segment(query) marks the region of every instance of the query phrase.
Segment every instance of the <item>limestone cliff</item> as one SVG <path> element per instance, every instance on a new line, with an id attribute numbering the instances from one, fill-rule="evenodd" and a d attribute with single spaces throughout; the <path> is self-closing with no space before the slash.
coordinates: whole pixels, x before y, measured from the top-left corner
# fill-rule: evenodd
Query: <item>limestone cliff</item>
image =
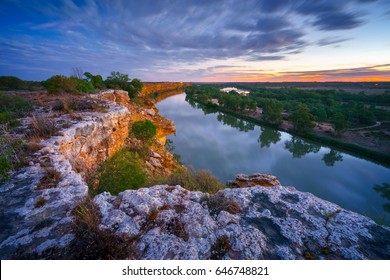
<path id="1" fill-rule="evenodd" d="M 70 229 L 73 219 L 72 211 L 77 204 L 84 200 L 88 194 L 88 187 L 83 178 L 87 173 L 91 172 L 101 163 L 121 148 L 128 133 L 128 122 L 130 114 L 127 108 L 113 103 L 107 103 L 106 108 L 107 112 L 89 112 L 81 113 L 82 121 L 75 121 L 71 127 L 61 130 L 59 135 L 40 142 L 42 148 L 35 153 L 29 167 L 24 168 L 12 174 L 10 179 L 4 184 L 0 186 L 0 210 L 2 231 L 0 237 L 0 257 L 4 259 L 27 254 L 40 254 L 44 251 L 54 248 L 66 247 L 73 239 L 73 235 Z M 64 122 L 65 115 L 55 119 L 56 123 Z"/>

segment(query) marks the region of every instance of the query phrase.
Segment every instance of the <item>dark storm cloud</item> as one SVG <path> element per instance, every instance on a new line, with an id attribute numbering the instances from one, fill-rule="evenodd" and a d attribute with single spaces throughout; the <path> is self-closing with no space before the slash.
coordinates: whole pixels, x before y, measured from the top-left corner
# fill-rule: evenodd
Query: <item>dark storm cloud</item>
<path id="1" fill-rule="evenodd" d="M 348 4 L 352 2 L 357 2 L 354 4 L 367 1 L 349 1 L 321 0 L 316 1 L 303 1 L 298 5 L 296 7 L 296 11 L 304 15 L 313 16 L 314 18 L 313 25 L 321 30 L 343 30 L 355 28 L 363 24 L 364 22 L 361 18 L 360 14 L 354 11 L 353 12 L 349 11 Z"/>
<path id="2" fill-rule="evenodd" d="M 322 30 L 337 30 L 350 29 L 355 28 L 359 26 L 364 22 L 358 18 L 355 14 L 349 13 L 342 13 L 338 12 L 336 13 L 323 13 L 317 17 L 313 24 L 315 26 Z"/>
<path id="3" fill-rule="evenodd" d="M 74 1 L 70 0 L 54 1 L 15 1 L 0 2 L 0 8 L 4 8 L 12 22 L 8 23 L 5 18 L 0 20 L 3 28 L 0 32 L 0 53 L 13 54 L 3 56 L 0 65 L 28 65 L 38 68 L 45 67 L 53 71 L 65 69 L 71 65 L 100 72 L 104 64 L 103 74 L 108 74 L 110 70 L 133 69 L 134 73 L 146 73 L 172 67 L 178 62 L 191 64 L 216 59 L 240 58 L 250 60 L 273 60 L 284 59 L 289 55 L 302 52 L 309 44 L 305 38 L 307 34 L 304 28 L 306 24 L 317 29 L 330 31 L 356 28 L 364 23 L 360 15 L 361 0 L 338 1 L 334 0 L 272 0 L 249 0 L 245 1 L 233 0 L 193 0 L 185 1 L 158 0 L 123 1 L 94 0 Z"/>

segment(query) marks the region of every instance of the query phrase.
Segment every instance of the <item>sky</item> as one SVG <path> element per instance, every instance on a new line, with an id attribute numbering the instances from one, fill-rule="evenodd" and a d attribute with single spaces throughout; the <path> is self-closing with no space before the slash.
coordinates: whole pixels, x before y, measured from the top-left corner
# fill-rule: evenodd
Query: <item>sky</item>
<path id="1" fill-rule="evenodd" d="M 0 75 L 12 75 L 27 80 L 45 80 L 55 74 L 72 75 L 72 69 L 76 68 L 106 77 L 113 71 L 129 74 L 130 78 L 139 78 L 144 81 L 230 82 L 239 81 L 265 82 L 300 81 L 390 81 L 390 0 L 187 0 L 63 0 L 59 1 L 37 0 L 0 0 Z"/>

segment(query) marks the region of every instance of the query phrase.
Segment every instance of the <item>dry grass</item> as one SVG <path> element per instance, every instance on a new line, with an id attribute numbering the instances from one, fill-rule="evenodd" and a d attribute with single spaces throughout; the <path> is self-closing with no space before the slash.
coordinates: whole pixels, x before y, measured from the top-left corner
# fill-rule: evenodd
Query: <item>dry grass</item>
<path id="1" fill-rule="evenodd" d="M 49 116 L 38 115 L 34 115 L 31 119 L 30 132 L 29 130 L 28 137 L 31 138 L 35 138 L 33 139 L 41 138 L 46 139 L 56 135 L 57 134 L 59 130 L 56 126 L 55 121 L 54 119 L 49 117 Z"/>
<path id="2" fill-rule="evenodd" d="M 46 203 L 46 201 L 44 197 L 41 197 L 36 203 L 35 201 L 34 208 L 38 208 L 43 207 Z"/>
<path id="3" fill-rule="evenodd" d="M 168 179 L 165 178 L 163 183 L 166 183 L 170 185 L 180 185 L 185 188 L 192 191 L 198 191 L 210 193 L 214 193 L 223 188 L 222 183 L 214 176 L 210 174 L 207 170 L 203 170 L 197 171 L 191 167 L 189 167 L 188 170 L 182 168 L 178 169 L 169 176 Z"/>
<path id="4" fill-rule="evenodd" d="M 221 260 L 226 254 L 228 252 L 231 250 L 231 246 L 229 238 L 226 236 L 222 236 L 217 238 L 216 242 L 212 245 L 210 259 L 215 260 Z"/>
<path id="5" fill-rule="evenodd" d="M 240 212 L 241 210 L 240 205 L 234 200 L 227 198 L 223 195 L 219 193 L 215 195 L 211 195 L 205 198 L 205 201 L 209 209 L 210 214 L 214 216 L 218 215 L 221 211 L 225 211 L 230 213 L 232 214 L 236 214 Z"/>
<path id="6" fill-rule="evenodd" d="M 137 259 L 134 248 L 135 240 L 124 236 L 119 236 L 108 230 L 99 228 L 100 214 L 99 210 L 95 204 L 88 198 L 87 200 L 79 204 L 73 211 L 74 218 L 73 231 L 75 235 L 75 239 L 68 249 L 69 259 L 83 259 L 98 260 L 102 259 L 106 260 L 111 259 Z"/>
<path id="7" fill-rule="evenodd" d="M 172 219 L 166 224 L 166 229 L 168 233 L 172 234 L 184 240 L 184 241 L 188 241 L 189 240 L 189 236 L 185 229 L 185 225 L 176 217 Z"/>
<path id="8" fill-rule="evenodd" d="M 61 173 L 54 169 L 55 168 L 48 167 L 44 167 L 46 173 L 44 177 L 41 179 L 39 184 L 37 187 L 37 189 L 41 190 L 42 189 L 46 189 L 53 188 L 57 187 L 58 182 L 61 180 Z"/>

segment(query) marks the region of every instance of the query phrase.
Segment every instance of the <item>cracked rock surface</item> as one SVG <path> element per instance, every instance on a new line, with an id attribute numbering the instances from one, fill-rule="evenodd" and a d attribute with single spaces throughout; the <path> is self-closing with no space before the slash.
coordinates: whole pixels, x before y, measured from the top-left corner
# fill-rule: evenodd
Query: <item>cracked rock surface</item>
<path id="1" fill-rule="evenodd" d="M 145 189 L 124 191 L 116 197 L 103 193 L 95 197 L 94 201 L 102 212 L 101 227 L 117 233 L 139 238 L 136 248 L 138 256 L 143 259 L 352 259 L 390 259 L 390 230 L 361 215 L 345 210 L 334 204 L 320 199 L 309 193 L 300 192 L 291 187 L 274 186 L 265 188 L 259 186 L 255 187 L 223 190 L 214 195 L 188 191 L 179 186 L 160 185 Z"/>

